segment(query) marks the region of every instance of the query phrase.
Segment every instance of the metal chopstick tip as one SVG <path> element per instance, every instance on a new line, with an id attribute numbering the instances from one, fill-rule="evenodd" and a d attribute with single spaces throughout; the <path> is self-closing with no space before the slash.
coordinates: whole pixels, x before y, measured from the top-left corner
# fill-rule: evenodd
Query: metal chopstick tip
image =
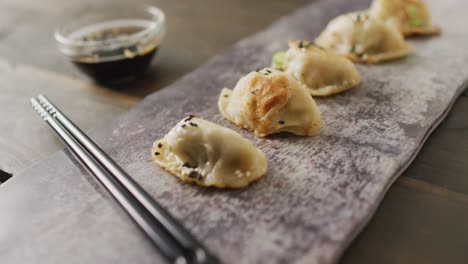
<path id="1" fill-rule="evenodd" d="M 57 115 L 57 109 L 44 95 L 40 94 L 37 97 L 38 102 L 39 102 L 46 111 L 54 117 Z"/>
<path id="2" fill-rule="evenodd" d="M 37 98 L 30 98 L 30 102 L 34 110 L 39 114 L 42 119 L 46 120 L 47 116 L 47 114 L 45 110 L 41 105 L 36 99 Z"/>
<path id="3" fill-rule="evenodd" d="M 50 114 L 55 117 L 57 113 L 57 109 L 54 106 L 44 95 L 40 94 L 37 97 L 37 98 L 39 102 L 45 109 Z"/>

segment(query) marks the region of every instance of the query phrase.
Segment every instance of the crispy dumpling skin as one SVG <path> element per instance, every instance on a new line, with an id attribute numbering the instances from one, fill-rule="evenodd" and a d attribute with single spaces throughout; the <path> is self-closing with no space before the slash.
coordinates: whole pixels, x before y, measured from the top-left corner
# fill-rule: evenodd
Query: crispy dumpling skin
<path id="1" fill-rule="evenodd" d="M 319 111 L 313 99 L 309 94 L 306 87 L 289 74 L 270 68 L 265 69 L 250 73 L 239 80 L 234 90 L 224 88 L 221 93 L 218 102 L 218 107 L 222 115 L 227 119 L 242 128 L 250 130 L 254 132 L 256 136 L 261 137 L 281 132 L 289 132 L 298 135 L 311 136 L 318 133 L 320 126 L 320 116 Z"/>
<path id="2" fill-rule="evenodd" d="M 283 60 L 278 63 L 278 59 L 273 61 L 273 66 L 292 75 L 298 80 L 307 86 L 309 91 L 312 96 L 327 96 L 339 93 L 355 87 L 359 85 L 361 80 L 360 76 L 355 66 L 350 60 L 343 56 L 334 54 L 334 53 L 325 49 L 314 45 L 306 41 L 297 41 L 293 42 L 289 42 L 289 49 L 284 55 Z"/>
<path id="3" fill-rule="evenodd" d="M 152 156 L 154 161 L 159 165 L 183 181 L 193 183 L 207 187 L 211 186 L 221 188 L 241 188 L 246 186 L 251 182 L 265 175 L 267 168 L 267 160 L 263 153 L 258 149 L 249 141 L 236 132 L 232 130 L 194 116 L 189 116 L 178 123 L 163 139 L 155 141 L 152 148 Z"/>
<path id="4" fill-rule="evenodd" d="M 440 33 L 440 28 L 432 24 L 429 8 L 423 0 L 374 0 L 371 5 L 369 12 L 370 15 L 378 19 L 385 21 L 390 24 L 396 26 L 405 36 L 416 35 L 428 35 Z"/>
<path id="5" fill-rule="evenodd" d="M 364 12 L 356 12 L 342 15 L 330 21 L 326 28 L 315 41 L 317 45 L 333 50 L 335 53 L 344 55 L 353 61 L 363 63 L 378 63 L 384 61 L 400 58 L 406 56 L 412 52 L 413 48 L 406 43 L 401 33 L 394 27 L 378 19 L 373 18 Z"/>

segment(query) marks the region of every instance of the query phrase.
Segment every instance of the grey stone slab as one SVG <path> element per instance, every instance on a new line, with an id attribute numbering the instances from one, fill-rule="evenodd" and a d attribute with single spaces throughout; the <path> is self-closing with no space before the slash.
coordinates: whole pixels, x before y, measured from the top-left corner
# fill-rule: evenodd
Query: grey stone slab
<path id="1" fill-rule="evenodd" d="M 146 189 L 226 263 L 331 263 L 336 261 L 346 247 L 372 216 L 388 188 L 413 159 L 429 134 L 445 116 L 468 79 L 468 39 L 464 25 L 466 4 L 463 0 L 430 1 L 436 21 L 445 30 L 441 37 L 414 40 L 417 53 L 405 59 L 386 64 L 358 67 L 363 77 L 363 86 L 352 91 L 317 101 L 322 114 L 324 126 L 319 136 L 308 138 L 285 135 L 259 139 L 224 120 L 217 111 L 216 102 L 220 88 L 234 86 L 237 80 L 250 70 L 267 65 L 273 52 L 285 48 L 287 39 L 313 39 L 330 19 L 339 13 L 365 7 L 369 1 L 360 0 L 346 1 L 331 0 L 314 2 L 252 37 L 238 43 L 229 51 L 215 58 L 167 88 L 148 97 L 135 107 L 106 126 L 93 132 L 92 137 Z M 157 252 L 126 216 L 66 152 L 60 152 L 7 182 L 0 196 L 0 215 L 9 215 L 0 219 L 0 262 L 34 263 L 152 263 L 160 261 Z M 195 114 L 238 131 L 266 153 L 270 164 L 267 176 L 246 189 L 234 191 L 206 189 L 182 183 L 155 165 L 149 153 L 152 142 L 161 137 L 178 121 L 187 114 Z"/>

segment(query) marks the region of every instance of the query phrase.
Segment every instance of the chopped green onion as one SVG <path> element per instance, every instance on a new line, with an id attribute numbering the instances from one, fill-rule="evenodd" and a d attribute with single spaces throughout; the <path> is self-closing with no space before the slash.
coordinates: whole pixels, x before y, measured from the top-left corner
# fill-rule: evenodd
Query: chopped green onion
<path id="1" fill-rule="evenodd" d="M 418 15 L 418 8 L 416 5 L 412 4 L 411 4 L 406 7 L 406 12 L 409 18 L 409 24 L 413 27 L 420 27 L 422 26 L 422 22 Z"/>
<path id="2" fill-rule="evenodd" d="M 306 48 L 306 49 L 310 47 L 312 44 L 306 41 L 300 41 L 298 44 L 298 48 Z"/>
<path id="3" fill-rule="evenodd" d="M 279 69 L 284 69 L 285 65 L 285 52 L 276 52 L 272 58 L 272 64 L 274 68 Z"/>
<path id="4" fill-rule="evenodd" d="M 357 14 L 356 19 L 357 22 L 360 22 L 361 20 L 361 15 L 359 14 Z"/>

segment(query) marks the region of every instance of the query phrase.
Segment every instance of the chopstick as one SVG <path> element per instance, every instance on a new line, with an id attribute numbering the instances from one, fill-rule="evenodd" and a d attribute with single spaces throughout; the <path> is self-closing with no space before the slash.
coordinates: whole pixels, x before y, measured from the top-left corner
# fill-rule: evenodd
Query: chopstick
<path id="1" fill-rule="evenodd" d="M 182 250 L 178 246 L 177 241 L 171 238 L 159 223 L 151 223 L 151 217 L 147 215 L 143 207 L 139 206 L 131 195 L 114 179 L 90 156 L 86 152 L 64 128 L 64 127 L 55 120 L 35 99 L 31 99 L 31 103 L 35 109 L 53 129 L 79 161 L 95 176 L 140 227 L 158 247 L 166 258 L 172 262 L 177 263 L 183 254 Z"/>
<path id="2" fill-rule="evenodd" d="M 160 250 L 169 262 L 180 264 L 185 263 L 219 263 L 216 257 L 212 255 L 179 223 L 160 205 L 154 200 L 120 167 L 53 104 L 45 96 L 39 95 L 37 99 L 31 97 L 31 103 L 33 107 L 39 114 L 51 127 L 64 142 L 72 153 L 98 180 L 127 212 L 130 216 Z"/>
<path id="3" fill-rule="evenodd" d="M 100 162 L 103 167 L 110 171 L 110 173 L 116 177 L 142 204 L 154 217 L 158 219 L 163 226 L 181 243 L 186 251 L 194 252 L 202 258 L 204 254 L 206 255 L 205 251 L 201 246 L 199 242 L 195 240 L 185 228 L 181 225 L 146 193 L 140 186 L 97 145 L 70 120 L 51 102 L 44 95 L 39 95 L 38 99 L 42 106 L 52 114 L 55 118 L 58 121 L 87 149 L 94 158 Z"/>

